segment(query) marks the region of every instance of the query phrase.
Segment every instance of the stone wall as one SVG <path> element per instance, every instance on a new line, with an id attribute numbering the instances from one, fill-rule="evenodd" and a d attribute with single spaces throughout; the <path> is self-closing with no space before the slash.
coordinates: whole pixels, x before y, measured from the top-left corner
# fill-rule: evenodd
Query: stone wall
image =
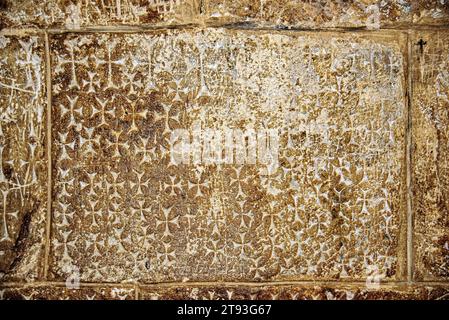
<path id="1" fill-rule="evenodd" d="M 329 1 L 311 0 L 60 0 L 0 0 L 0 298 L 7 299 L 385 299 L 444 299 L 449 297 L 449 6 L 448 0 Z"/>

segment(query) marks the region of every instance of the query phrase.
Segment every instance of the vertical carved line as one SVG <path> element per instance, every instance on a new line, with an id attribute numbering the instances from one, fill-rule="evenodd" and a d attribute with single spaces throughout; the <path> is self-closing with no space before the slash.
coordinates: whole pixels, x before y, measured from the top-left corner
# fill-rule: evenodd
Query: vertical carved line
<path id="1" fill-rule="evenodd" d="M 51 148 L 52 142 L 52 129 L 51 108 L 52 104 L 51 69 L 51 60 L 49 46 L 49 41 L 48 32 L 45 32 L 45 44 L 46 72 L 47 106 L 46 110 L 47 116 L 46 115 L 47 125 L 47 149 L 46 147 L 47 155 L 47 204 L 46 227 L 45 252 L 44 269 L 44 280 L 48 278 L 49 263 L 51 230 L 52 208 L 52 152 Z"/>
<path id="2" fill-rule="evenodd" d="M 413 248 L 413 231 L 414 219 L 412 203 L 412 198 L 413 194 L 412 187 L 412 110 L 413 88 L 412 82 L 413 80 L 413 71 L 412 66 L 413 62 L 412 49 L 412 41 L 413 31 L 408 31 L 407 36 L 407 124 L 406 131 L 407 147 L 406 151 L 407 189 L 407 280 L 409 283 L 413 282 L 414 263 Z"/>

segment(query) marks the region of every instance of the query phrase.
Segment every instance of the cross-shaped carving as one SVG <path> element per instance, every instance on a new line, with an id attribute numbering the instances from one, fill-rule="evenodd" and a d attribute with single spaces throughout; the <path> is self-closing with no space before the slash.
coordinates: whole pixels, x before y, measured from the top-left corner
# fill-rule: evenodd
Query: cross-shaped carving
<path id="1" fill-rule="evenodd" d="M 112 158 L 114 158 L 121 157 L 120 148 L 121 147 L 126 149 L 126 150 L 130 149 L 127 141 L 123 142 L 119 142 L 120 140 L 120 136 L 122 135 L 123 131 L 118 131 L 112 130 L 111 133 L 113 137 L 113 141 L 107 140 L 107 148 L 113 148 L 113 153 Z"/>
<path id="2" fill-rule="evenodd" d="M 64 197 L 70 197 L 72 193 L 68 191 L 67 190 L 68 187 L 73 187 L 73 184 L 75 180 L 75 178 L 73 178 L 69 179 L 71 171 L 70 169 L 62 170 L 64 169 L 58 168 L 58 179 L 62 181 L 57 183 L 58 186 L 61 186 L 62 190 L 59 191 L 59 196 Z"/>
<path id="3" fill-rule="evenodd" d="M 98 125 L 99 127 L 104 126 L 108 126 L 108 124 L 106 120 L 106 115 L 110 115 L 112 118 L 115 114 L 114 110 L 106 110 L 107 104 L 112 101 L 115 99 L 113 97 L 111 101 L 108 100 L 110 99 L 103 100 L 101 99 L 96 97 L 96 100 L 100 106 L 100 108 L 99 109 L 94 106 L 92 106 L 93 110 L 91 117 L 93 117 L 98 114 L 100 114 L 101 118 L 100 124 Z"/>
<path id="4" fill-rule="evenodd" d="M 150 143 L 149 139 L 151 139 L 148 137 L 144 138 L 139 136 L 140 140 L 140 146 L 136 146 L 135 149 L 135 155 L 142 155 L 142 159 L 139 164 L 147 163 L 151 162 L 156 156 L 156 147 L 154 146 L 151 148 L 149 148 Z"/>
<path id="5" fill-rule="evenodd" d="M 92 226 L 98 227 L 98 220 L 102 218 L 103 212 L 102 206 L 100 205 L 98 210 L 94 209 L 96 208 L 99 201 L 97 200 L 89 200 L 88 203 L 89 203 L 89 207 L 86 209 L 84 209 L 84 215 L 87 219 L 90 215 L 92 222 Z"/>
<path id="6" fill-rule="evenodd" d="M 175 176 L 169 176 L 170 182 L 171 183 L 165 183 L 164 181 L 164 190 L 170 189 L 170 193 L 169 196 L 176 196 L 176 194 L 175 190 L 177 189 L 181 191 L 182 189 L 182 182 L 180 181 L 179 180 L 176 184 L 175 181 L 178 178 Z"/>
<path id="7" fill-rule="evenodd" d="M 69 52 L 69 56 L 70 57 L 66 58 L 59 56 L 59 66 L 62 66 L 66 64 L 70 64 L 71 66 L 72 78 L 69 87 L 69 89 L 80 89 L 76 73 L 76 65 L 82 65 L 87 67 L 88 65 L 88 57 L 85 57 L 79 60 L 75 60 L 75 49 L 79 49 L 76 44 L 76 40 L 72 39 L 65 42 Z"/>
<path id="8" fill-rule="evenodd" d="M 136 196 L 143 195 L 144 195 L 143 190 L 142 192 L 142 187 L 148 187 L 148 183 L 149 179 L 144 180 L 143 178 L 146 172 L 145 171 L 141 172 L 139 172 L 136 170 L 134 170 L 134 174 L 135 174 L 137 180 L 136 182 L 130 181 L 130 185 L 133 190 L 133 195 L 138 195 Z M 137 190 L 134 190 L 135 187 L 137 187 Z"/>
<path id="9" fill-rule="evenodd" d="M 163 246 L 163 253 L 157 252 L 157 256 L 159 260 L 160 259 L 163 258 L 162 265 L 162 266 L 167 267 L 168 267 L 173 264 L 173 260 L 176 258 L 175 251 L 175 250 L 171 248 L 170 243 L 168 243 L 162 242 Z"/>
<path id="10" fill-rule="evenodd" d="M 237 193 L 236 198 L 242 197 L 244 198 L 245 197 L 245 193 L 243 192 L 242 185 L 244 182 L 245 184 L 248 182 L 249 178 L 248 176 L 243 178 L 242 177 L 242 169 L 243 167 L 239 166 L 241 167 L 234 168 L 235 174 L 235 178 L 231 176 L 230 178 L 231 180 L 230 184 L 231 186 L 237 184 L 238 189 Z"/>
<path id="11" fill-rule="evenodd" d="M 109 182 L 106 178 L 106 188 L 108 191 L 110 199 L 121 198 L 121 196 L 119 192 L 119 190 L 123 190 L 126 181 L 118 182 L 119 178 L 119 173 L 113 171 L 110 173 L 112 177 L 112 182 Z"/>
<path id="12" fill-rule="evenodd" d="M 196 191 L 195 198 L 200 197 L 204 196 L 201 190 L 203 188 L 201 187 L 206 188 L 210 185 L 209 184 L 208 180 L 201 182 L 201 174 L 196 173 L 196 180 L 197 181 L 193 182 L 188 181 L 188 189 L 196 189 Z"/>
<path id="13" fill-rule="evenodd" d="M 131 108 L 130 112 L 126 109 L 124 109 L 124 114 L 123 119 L 126 120 L 127 118 L 131 118 L 131 126 L 128 132 L 129 133 L 133 132 L 134 131 L 138 131 L 138 128 L 136 124 L 136 119 L 140 118 L 145 119 L 147 118 L 147 110 L 142 111 L 138 112 L 136 110 L 136 105 L 138 101 L 139 100 L 132 100 L 126 99 L 129 104 L 130 104 Z"/>
<path id="14" fill-rule="evenodd" d="M 126 58 L 116 59 L 118 60 L 112 60 L 112 52 L 115 48 L 116 44 L 115 42 L 110 42 L 112 43 L 108 43 L 106 47 L 107 53 L 106 52 L 107 58 L 103 59 L 96 58 L 96 65 L 98 66 L 103 65 L 107 65 L 107 73 L 108 77 L 106 89 L 117 89 L 118 87 L 114 84 L 112 76 L 113 69 L 113 65 L 119 66 L 124 66 Z"/>
<path id="15" fill-rule="evenodd" d="M 212 255 L 212 264 L 218 263 L 219 261 L 219 257 L 222 256 L 223 258 L 224 254 L 224 246 L 219 246 L 220 240 L 209 239 L 208 244 L 212 244 L 210 246 L 206 245 L 205 247 L 206 251 L 206 256 L 211 255 Z"/>
<path id="16" fill-rule="evenodd" d="M 152 211 L 151 208 L 152 210 L 151 206 L 146 206 L 145 203 L 146 201 L 142 199 L 137 201 L 137 206 L 132 207 L 131 210 L 131 211 L 133 215 L 138 214 L 140 215 L 140 221 L 143 222 L 148 222 L 146 215 L 151 215 Z"/>
<path id="17" fill-rule="evenodd" d="M 172 85 L 171 84 L 168 88 L 168 94 L 170 94 L 170 95 L 174 93 L 174 98 L 173 96 L 172 101 L 182 102 L 183 101 L 181 98 L 180 94 L 181 92 L 184 96 L 185 95 L 188 93 L 189 89 L 185 87 L 183 88 L 181 88 L 181 83 L 183 79 L 181 78 L 179 79 L 173 79 L 174 86 Z"/>
<path id="18" fill-rule="evenodd" d="M 239 227 L 248 229 L 250 224 L 253 219 L 253 214 L 251 210 L 250 209 L 247 213 L 244 209 L 245 201 L 238 201 L 239 208 L 238 211 L 234 211 L 232 212 L 234 220 L 236 217 L 240 218 L 240 223 Z"/>
<path id="19" fill-rule="evenodd" d="M 96 188 L 101 190 L 102 186 L 102 182 L 100 181 L 96 181 L 97 179 L 97 175 L 97 172 L 87 173 L 87 175 L 89 182 L 85 183 L 87 182 L 80 181 L 80 186 L 81 190 L 85 190 L 88 186 L 89 190 L 87 194 L 88 196 L 97 198 L 98 196 L 97 192 L 95 190 Z"/>
<path id="20" fill-rule="evenodd" d="M 61 116 L 65 116 L 68 112 L 69 114 L 69 123 L 66 128 L 76 127 L 74 128 L 78 130 L 80 128 L 81 124 L 77 122 L 75 118 L 75 114 L 78 114 L 80 117 L 82 114 L 82 106 L 76 108 L 76 105 L 78 100 L 78 96 L 72 98 L 68 96 L 67 97 L 67 98 L 69 102 L 69 106 L 68 108 L 61 104 L 60 106 L 61 112 Z"/>
<path id="21" fill-rule="evenodd" d="M 248 238 L 246 232 L 241 232 L 238 234 L 238 238 L 236 242 L 235 240 L 232 241 L 233 245 L 234 248 L 239 250 L 240 257 L 245 255 L 245 248 L 249 248 L 247 249 L 251 250 L 251 242 Z"/>
<path id="22" fill-rule="evenodd" d="M 170 116 L 171 106 L 172 105 L 162 104 L 163 109 L 163 113 L 156 113 L 154 116 L 154 120 L 155 122 L 162 121 L 164 122 L 164 129 L 163 134 L 171 133 L 170 121 L 174 121 L 178 123 L 179 123 L 179 113 L 175 113 L 177 114 L 175 115 Z"/>
<path id="23" fill-rule="evenodd" d="M 83 80 L 83 85 L 84 87 L 88 86 L 87 94 L 88 93 L 95 93 L 96 91 L 95 87 L 96 88 L 99 88 L 100 86 L 100 79 L 94 80 L 97 75 L 97 73 L 95 72 L 88 71 L 88 76 L 89 80 Z"/>
<path id="24" fill-rule="evenodd" d="M 94 138 L 94 132 L 95 128 L 94 127 L 90 128 L 84 127 L 84 130 L 87 136 L 87 139 L 82 136 L 80 136 L 80 146 L 82 149 L 85 145 L 85 153 L 89 155 L 95 155 L 98 153 L 95 149 L 95 147 L 100 145 L 100 136 L 95 136 Z"/>
<path id="25" fill-rule="evenodd" d="M 179 216 L 173 217 L 175 218 L 170 218 L 171 212 L 173 207 L 166 208 L 160 207 L 160 211 L 162 218 L 158 216 L 156 223 L 156 227 L 159 227 L 159 225 L 163 225 L 164 226 L 164 230 L 163 237 L 173 236 L 172 235 L 170 228 L 171 225 L 177 226 L 178 228 L 180 227 L 179 222 Z"/>
<path id="26" fill-rule="evenodd" d="M 139 81 L 135 81 L 135 79 L 137 72 L 132 73 L 127 71 L 126 71 L 123 73 L 127 79 L 122 81 L 123 87 L 125 90 L 127 86 L 129 89 L 128 93 L 129 95 L 137 93 L 136 92 L 135 87 L 140 88 L 142 87 L 142 83 Z"/>
<path id="27" fill-rule="evenodd" d="M 69 142 L 68 139 L 68 132 L 64 133 L 60 133 L 59 131 L 58 136 L 59 134 L 59 139 L 61 151 L 61 156 L 60 154 L 59 159 L 60 161 L 65 160 L 72 160 L 72 159 L 69 155 L 68 148 L 74 150 L 75 145 L 75 141 Z"/>
<path id="28" fill-rule="evenodd" d="M 212 235 L 216 234 L 219 236 L 221 236 L 220 229 L 220 225 L 222 225 L 226 223 L 225 219 L 224 218 L 220 213 L 221 212 L 217 212 L 212 209 L 209 212 L 210 219 L 209 217 L 208 220 L 208 226 L 212 225 Z"/>

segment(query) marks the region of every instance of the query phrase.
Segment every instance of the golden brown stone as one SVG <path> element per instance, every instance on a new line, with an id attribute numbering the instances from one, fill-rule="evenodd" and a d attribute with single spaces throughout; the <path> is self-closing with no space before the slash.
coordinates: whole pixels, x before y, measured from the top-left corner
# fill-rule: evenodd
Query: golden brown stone
<path id="1" fill-rule="evenodd" d="M 0 6 L 0 17 L 2 21 L 0 28 L 5 27 L 28 27 L 32 26 L 47 27 L 64 27 L 70 29 L 78 29 L 83 27 L 96 26 L 125 25 L 164 24 L 181 23 L 191 23 L 199 12 L 200 0 L 88 0 L 84 1 L 68 0 L 42 0 L 38 6 L 34 0 L 2 0 L 2 6 Z"/>
<path id="2" fill-rule="evenodd" d="M 95 287 L 83 286 L 75 288 L 68 288 L 62 285 L 39 285 L 19 286 L 21 285 L 13 287 L 0 287 L 0 300 L 128 300 L 135 299 L 136 295 L 135 291 L 133 288 L 122 286 L 97 286 Z"/>
<path id="3" fill-rule="evenodd" d="M 192 286 L 184 285 L 176 287 L 159 286 L 145 287 L 141 288 L 139 298 L 147 300 L 240 300 L 445 300 L 449 299 L 449 288 L 446 286 L 384 286 L 376 288 L 368 288 L 364 286 L 339 284 L 340 285 L 280 285 L 276 286 L 262 285 L 256 285 L 248 286 L 243 285 L 203 286 Z"/>
<path id="4" fill-rule="evenodd" d="M 93 0 L 0 0 L 0 299 L 445 299 L 449 298 L 449 161 L 449 72 L 449 0 L 435 0 Z"/>
<path id="5" fill-rule="evenodd" d="M 0 193 L 0 282 L 9 279 L 31 280 L 40 276 L 42 272 L 44 253 L 43 247 L 45 240 L 45 222 L 47 203 L 46 121 L 44 45 L 43 38 L 35 35 L 9 36 L 0 34 Z"/>
<path id="6" fill-rule="evenodd" d="M 54 183 L 51 273 L 57 279 L 63 280 L 75 268 L 79 268 L 82 281 L 181 281 L 313 279 L 365 279 L 375 273 L 385 279 L 403 279 L 405 242 L 400 226 L 405 221 L 404 162 L 405 110 L 403 60 L 404 39 L 397 35 L 327 34 L 229 31 L 228 30 L 161 31 L 144 34 L 116 34 L 56 35 L 51 37 L 53 97 L 53 169 Z M 195 150 L 204 153 L 200 163 L 174 165 L 170 163 L 170 139 L 174 129 L 184 129 L 193 137 L 196 123 L 204 130 L 251 129 L 274 129 L 279 135 L 279 162 L 275 168 L 260 161 L 238 163 L 237 150 L 231 163 L 208 162 L 205 143 Z"/>
<path id="7" fill-rule="evenodd" d="M 449 179 L 449 135 L 449 118 L 448 114 L 449 106 L 449 77 L 448 73 L 449 61 L 449 33 L 445 31 L 439 32 L 416 32 L 413 36 L 413 99 L 412 103 L 413 109 L 413 176 L 414 180 L 413 189 L 413 202 L 415 217 L 415 238 L 414 242 L 415 252 L 415 276 L 419 279 L 449 279 L 449 273 Z"/>

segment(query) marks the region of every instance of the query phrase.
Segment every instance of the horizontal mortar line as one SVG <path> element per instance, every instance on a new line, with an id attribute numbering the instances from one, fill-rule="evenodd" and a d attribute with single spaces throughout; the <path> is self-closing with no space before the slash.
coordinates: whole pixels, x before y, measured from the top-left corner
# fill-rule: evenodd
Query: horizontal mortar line
<path id="1" fill-rule="evenodd" d="M 256 282 L 251 282 L 213 281 L 203 281 L 181 282 L 177 281 L 171 282 L 159 282 L 137 283 L 118 283 L 106 282 L 102 283 L 94 282 L 80 282 L 80 287 L 118 287 L 135 288 L 135 286 L 142 287 L 174 287 L 178 286 L 182 287 L 201 286 L 253 286 L 257 287 L 264 286 L 308 286 L 312 285 L 321 286 L 366 286 L 366 281 L 342 281 L 328 280 L 330 281 L 322 280 L 317 281 L 313 280 L 299 280 L 297 281 L 278 281 Z M 49 286 L 61 287 L 66 286 L 66 282 L 56 281 L 38 281 L 34 282 L 6 282 L 0 285 L 4 287 L 26 287 Z M 424 282 L 420 283 L 417 282 L 412 284 L 406 281 L 386 281 L 379 284 L 384 287 L 393 286 L 413 286 L 425 284 Z M 449 282 L 439 282 L 442 284 L 449 285 Z M 426 284 L 430 284 L 429 282 L 425 282 Z"/>
<path id="2" fill-rule="evenodd" d="M 362 33 L 373 33 L 385 31 L 396 31 L 400 32 L 413 31 L 449 31 L 449 25 L 428 26 L 424 25 L 415 25 L 400 27 L 385 27 L 370 30 L 365 27 L 346 27 L 324 28 L 281 27 L 257 26 L 240 23 L 217 24 L 213 23 L 200 24 L 192 23 L 191 24 L 171 25 L 125 26 L 90 26 L 77 29 L 55 28 L 40 29 L 34 28 L 6 28 L 0 31 L 0 34 L 7 35 L 25 35 L 29 33 L 40 34 L 47 32 L 51 34 L 78 33 L 111 33 L 115 32 L 122 33 L 142 33 L 151 31 L 174 30 L 188 30 L 197 28 L 204 29 L 210 28 L 215 29 L 221 28 L 233 30 L 264 31 L 280 32 L 284 31 L 297 32 L 334 32 L 343 33 L 347 32 Z"/>

